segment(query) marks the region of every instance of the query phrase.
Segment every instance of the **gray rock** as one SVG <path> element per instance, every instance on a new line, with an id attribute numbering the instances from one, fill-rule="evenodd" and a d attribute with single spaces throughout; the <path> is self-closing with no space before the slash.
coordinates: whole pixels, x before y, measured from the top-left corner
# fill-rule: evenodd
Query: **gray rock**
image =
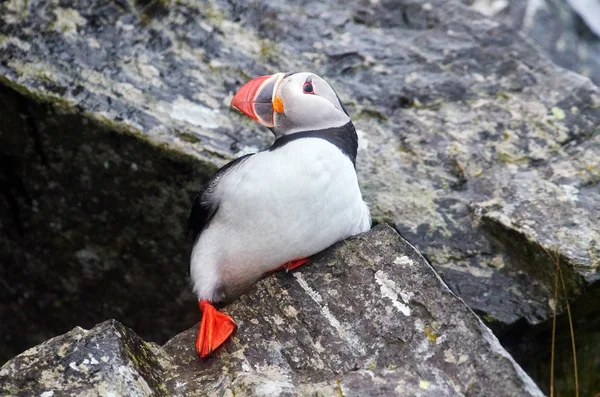
<path id="1" fill-rule="evenodd" d="M 6 142 L 11 136 L 21 139 L 13 141 L 13 154 L 1 155 L 0 166 L 0 258 L 2 277 L 0 292 L 0 322 L 11 331 L 0 334 L 0 362 L 4 361 L 29 347 L 78 325 L 88 328 L 107 318 L 116 318 L 137 329 L 144 338 L 162 343 L 197 321 L 197 307 L 186 280 L 189 245 L 185 238 L 185 220 L 198 185 L 215 170 L 214 165 L 171 152 L 125 132 L 123 128 L 96 121 L 44 104 L 29 102 L 4 88 L 0 94 L 9 106 L 0 108 L 0 118 L 10 120 L 15 124 L 5 131 L 0 125 L 0 141 Z M 11 147 L 0 143 L 1 151 Z"/>
<path id="2" fill-rule="evenodd" d="M 542 396 L 533 382 L 508 355 L 488 328 L 447 288 L 420 254 L 387 225 L 380 225 L 368 233 L 348 239 L 312 259 L 311 263 L 291 273 L 282 272 L 261 281 L 253 292 L 225 309 L 235 318 L 239 326 L 234 338 L 212 358 L 201 362 L 193 349 L 197 326 L 179 335 L 159 349 L 141 341 L 132 331 L 113 321 L 101 324 L 89 331 L 77 329 L 34 348 L 8 362 L 0 371 L 0 391 L 18 396 L 54 391 L 55 395 L 137 395 L 212 396 L 339 396 L 451 396 L 456 395 L 487 396 Z"/>
<path id="3" fill-rule="evenodd" d="M 164 396 L 168 395 L 163 383 L 163 369 L 160 363 L 160 352 L 155 353 L 156 348 L 140 339 L 133 331 L 112 319 L 96 326 L 88 331 L 78 327 L 63 335 L 51 339 L 30 349 L 6 363 L 0 370 L 0 394 L 6 396 L 22 397 L 29 396 L 78 396 Z"/>
<path id="4" fill-rule="evenodd" d="M 420 249 L 452 289 L 501 335 L 519 323 L 543 324 L 551 314 L 554 263 L 545 252 L 558 253 L 569 288 L 569 299 L 585 301 L 597 282 L 600 263 L 600 209 L 598 205 L 600 174 L 600 91 L 587 79 L 556 67 L 516 31 L 499 22 L 486 18 L 454 0 L 371 1 L 233 1 L 123 2 L 115 0 L 52 3 L 12 0 L 1 5 L 0 46 L 1 120 L 6 120 L 0 136 L 2 201 L 0 227 L 10 238 L 0 240 L 0 255 L 7 274 L 0 307 L 13 329 L 35 328 L 30 334 L 3 335 L 7 346 L 23 346 L 78 324 L 88 327 L 109 316 L 128 323 L 144 337 L 159 342 L 196 321 L 195 308 L 184 277 L 189 249 L 182 240 L 187 209 L 201 181 L 232 157 L 261 148 L 271 139 L 268 132 L 228 111 L 228 99 L 241 84 L 252 76 L 283 70 L 312 70 L 328 78 L 348 106 L 361 137 L 357 167 L 365 194 L 377 221 L 390 221 L 401 234 Z M 158 328 L 147 319 L 162 321 Z M 31 291 L 49 291 L 43 297 Z"/>
<path id="5" fill-rule="evenodd" d="M 568 0 L 569 4 L 576 13 L 582 18 L 586 25 L 596 36 L 600 38 L 600 5 L 597 1 L 591 0 Z"/>
<path id="6" fill-rule="evenodd" d="M 600 5 L 597 1 L 573 0 L 463 0 L 464 3 L 469 4 L 478 11 L 495 18 L 520 31 L 537 44 L 556 64 L 586 76 L 590 78 L 596 85 L 600 85 L 600 17 Z"/>

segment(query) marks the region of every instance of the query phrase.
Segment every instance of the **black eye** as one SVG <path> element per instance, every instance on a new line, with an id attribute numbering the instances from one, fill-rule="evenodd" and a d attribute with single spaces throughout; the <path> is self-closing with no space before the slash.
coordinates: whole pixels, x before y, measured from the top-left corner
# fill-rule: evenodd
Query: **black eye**
<path id="1" fill-rule="evenodd" d="M 312 83 L 308 82 L 305 82 L 303 86 L 303 92 L 306 94 L 314 94 L 314 91 Z"/>

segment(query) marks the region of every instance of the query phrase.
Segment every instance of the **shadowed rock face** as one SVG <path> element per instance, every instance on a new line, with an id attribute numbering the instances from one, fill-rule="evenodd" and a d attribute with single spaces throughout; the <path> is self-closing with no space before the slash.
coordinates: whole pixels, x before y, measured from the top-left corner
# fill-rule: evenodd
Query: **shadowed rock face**
<path id="1" fill-rule="evenodd" d="M 316 395 L 375 396 L 449 396 L 467 394 L 473 396 L 542 396 L 541 392 L 505 352 L 491 332 L 442 282 L 419 253 L 388 226 L 380 225 L 368 233 L 351 238 L 312 258 L 311 263 L 292 273 L 279 273 L 260 282 L 255 291 L 225 309 L 239 323 L 234 339 L 209 360 L 200 361 L 193 348 L 197 326 L 177 336 L 161 348 L 145 343 L 130 330 L 113 321 L 104 322 L 88 332 L 79 328 L 34 348 L 8 362 L 0 371 L 0 392 L 16 395 L 40 394 L 52 390 L 57 395 L 72 396 L 99 392 L 132 395 L 222 396 L 227 395 L 262 396 L 312 396 Z"/>
<path id="2" fill-rule="evenodd" d="M 377 221 L 388 220 L 401 234 L 420 249 L 452 289 L 501 335 L 511 330 L 515 323 L 542 324 L 549 318 L 554 267 L 545 250 L 559 254 L 571 299 L 586 301 L 597 280 L 600 263 L 600 134 L 600 91 L 586 79 L 556 67 L 512 29 L 472 11 L 455 1 L 378 1 L 315 1 L 282 3 L 278 1 L 227 1 L 127 2 L 106 0 L 56 3 L 14 0 L 2 3 L 0 31 L 0 159 L 0 229 L 9 239 L 0 239 L 3 271 L 1 316 L 10 320 L 10 329 L 29 329 L 30 333 L 2 334 L 7 346 L 27 347 L 78 324 L 88 327 L 108 317 L 115 317 L 149 339 L 160 342 L 196 321 L 195 306 L 185 278 L 189 248 L 182 238 L 187 210 L 194 193 L 215 167 L 238 155 L 267 146 L 270 133 L 228 111 L 229 99 L 239 86 L 253 76 L 279 71 L 312 70 L 328 79 L 346 103 L 361 137 L 357 166 L 363 191 Z M 17 352 L 6 349 L 5 358 Z"/>
<path id="3" fill-rule="evenodd" d="M 139 333 L 152 340 L 163 342 L 197 321 L 195 304 L 186 279 L 189 245 L 185 238 L 185 219 L 199 183 L 214 171 L 214 167 L 182 155 L 178 157 L 131 134 L 76 115 L 55 110 L 51 106 L 27 102 L 20 96 L 5 88 L 0 90 L 8 106 L 0 111 L 5 116 L 24 114 L 24 119 L 12 118 L 16 123 L 3 130 L 0 138 L 18 136 L 17 144 L 0 147 L 14 151 L 0 160 L 0 210 L 3 215 L 0 224 L 0 262 L 2 266 L 2 287 L 0 291 L 0 314 L 3 331 L 0 336 L 3 361 L 31 346 L 69 329 L 75 324 L 90 328 L 106 317 L 115 317 L 137 328 Z"/>

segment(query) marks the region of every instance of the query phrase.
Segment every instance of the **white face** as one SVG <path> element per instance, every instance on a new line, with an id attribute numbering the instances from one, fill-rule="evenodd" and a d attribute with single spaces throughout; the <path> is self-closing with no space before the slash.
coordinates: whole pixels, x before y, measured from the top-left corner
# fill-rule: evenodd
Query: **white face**
<path id="1" fill-rule="evenodd" d="M 273 131 L 276 136 L 288 135 L 296 132 L 318 130 L 341 126 L 349 122 L 350 118 L 344 109 L 337 95 L 330 85 L 314 73 L 303 72 L 291 74 L 284 78 L 275 86 L 273 98 L 274 107 L 273 116 Z M 279 106 L 275 105 L 280 100 Z"/>

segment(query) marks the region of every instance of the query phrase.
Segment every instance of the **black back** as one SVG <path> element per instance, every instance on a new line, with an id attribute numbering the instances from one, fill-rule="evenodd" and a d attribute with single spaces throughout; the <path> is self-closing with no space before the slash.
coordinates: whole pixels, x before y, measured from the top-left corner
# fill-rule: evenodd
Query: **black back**
<path id="1" fill-rule="evenodd" d="M 210 197 L 205 197 L 207 193 L 212 193 L 222 176 L 230 169 L 234 166 L 240 164 L 252 154 L 247 154 L 228 163 L 219 169 L 215 174 L 202 188 L 195 198 L 188 220 L 188 233 L 191 229 L 195 240 L 208 225 L 218 210 L 219 204 L 220 203 L 210 200 Z"/>

